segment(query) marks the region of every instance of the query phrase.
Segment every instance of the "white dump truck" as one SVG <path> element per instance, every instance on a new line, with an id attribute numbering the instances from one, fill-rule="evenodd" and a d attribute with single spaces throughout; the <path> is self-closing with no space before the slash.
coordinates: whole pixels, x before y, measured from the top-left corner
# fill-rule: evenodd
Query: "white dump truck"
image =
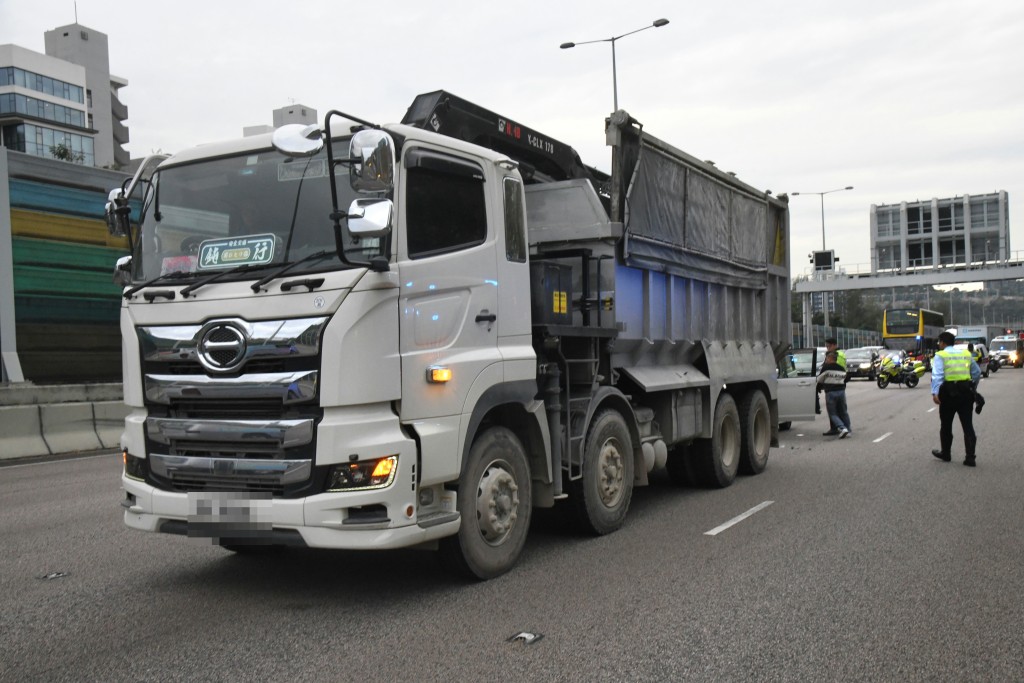
<path id="1" fill-rule="evenodd" d="M 789 230 L 787 200 L 753 188 L 649 135 L 623 110 L 605 121 L 612 159 L 610 176 L 585 165 L 568 145 L 443 91 L 417 96 L 401 124 L 379 125 L 333 110 L 319 126 L 288 125 L 268 135 L 203 146 L 147 161 L 131 181 L 112 191 L 106 217 L 112 232 L 130 236 L 131 256 L 120 260 L 114 275 L 124 287 L 121 318 L 125 400 L 130 409 L 123 437 L 124 522 L 133 529 L 210 538 L 232 551 L 245 552 L 269 545 L 348 549 L 437 547 L 453 566 L 477 578 L 495 577 L 513 567 L 525 543 L 533 507 L 566 507 L 590 534 L 609 534 L 624 524 L 634 487 L 645 485 L 653 468 L 664 467 L 673 482 L 725 488 L 739 472 L 761 473 L 778 436 L 780 376 L 790 356 Z M 805 406 L 813 406 L 813 377 L 804 379 Z"/>

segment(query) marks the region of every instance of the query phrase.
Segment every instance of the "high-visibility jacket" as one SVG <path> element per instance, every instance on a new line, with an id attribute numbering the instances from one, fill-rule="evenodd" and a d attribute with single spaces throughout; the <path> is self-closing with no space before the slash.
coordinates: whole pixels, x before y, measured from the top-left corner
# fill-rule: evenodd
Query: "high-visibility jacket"
<path id="1" fill-rule="evenodd" d="M 947 348 L 937 352 L 936 355 L 943 359 L 944 380 L 949 382 L 966 381 L 970 381 L 971 377 L 970 370 L 972 359 L 971 353 L 966 350 L 959 350 Z"/>
<path id="2" fill-rule="evenodd" d="M 840 349 L 836 349 L 837 357 L 837 364 L 846 372 L 847 366 L 845 352 Z"/>

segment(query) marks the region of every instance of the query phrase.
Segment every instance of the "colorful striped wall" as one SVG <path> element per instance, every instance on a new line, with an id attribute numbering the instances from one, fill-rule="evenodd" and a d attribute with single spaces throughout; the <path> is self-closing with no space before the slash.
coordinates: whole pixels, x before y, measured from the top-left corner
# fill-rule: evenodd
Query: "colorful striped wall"
<path id="1" fill-rule="evenodd" d="M 91 183 L 68 182 L 76 170 L 66 163 L 54 179 L 30 170 L 18 178 L 13 164 L 9 181 L 14 295 L 18 354 L 25 379 L 38 383 L 121 381 L 119 319 L 120 289 L 111 281 L 115 260 L 128 253 L 128 240 L 109 236 L 103 217 L 108 187 L 100 185 L 107 177 L 90 178 Z M 111 187 L 120 183 L 117 177 Z"/>

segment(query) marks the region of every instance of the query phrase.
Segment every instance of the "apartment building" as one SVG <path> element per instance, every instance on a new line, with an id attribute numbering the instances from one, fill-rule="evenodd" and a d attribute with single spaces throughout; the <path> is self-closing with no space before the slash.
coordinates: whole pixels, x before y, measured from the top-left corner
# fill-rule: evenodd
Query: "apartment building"
<path id="1" fill-rule="evenodd" d="M 0 141 L 5 147 L 39 157 L 58 158 L 88 166 L 122 168 L 129 164 L 129 154 L 123 147 L 129 140 L 127 107 L 120 101 L 119 90 L 128 84 L 127 80 L 110 74 L 108 40 L 103 33 L 76 23 L 44 32 L 45 54 L 10 44 L 0 45 Z"/>

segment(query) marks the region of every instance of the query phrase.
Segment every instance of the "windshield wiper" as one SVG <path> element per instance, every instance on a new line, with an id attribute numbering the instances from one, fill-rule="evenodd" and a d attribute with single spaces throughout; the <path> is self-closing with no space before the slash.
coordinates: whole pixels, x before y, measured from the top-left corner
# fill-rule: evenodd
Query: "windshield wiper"
<path id="1" fill-rule="evenodd" d="M 181 296 L 185 298 L 194 291 L 203 286 L 221 279 L 226 276 L 265 268 L 271 264 L 252 264 L 246 263 L 229 269 L 217 272 L 186 287 L 180 291 Z"/>
<path id="2" fill-rule="evenodd" d="M 192 276 L 193 273 L 185 271 L 172 271 L 153 278 L 138 285 L 132 287 L 124 292 L 122 296 L 126 299 L 131 298 L 133 294 L 145 288 L 158 283 L 170 280 L 179 279 Z"/>
<path id="3" fill-rule="evenodd" d="M 334 251 L 324 250 L 307 255 L 299 260 L 286 263 L 283 266 L 254 283 L 251 287 L 253 292 L 259 292 L 262 287 L 269 282 L 283 275 L 294 268 L 304 263 L 333 255 Z"/>

